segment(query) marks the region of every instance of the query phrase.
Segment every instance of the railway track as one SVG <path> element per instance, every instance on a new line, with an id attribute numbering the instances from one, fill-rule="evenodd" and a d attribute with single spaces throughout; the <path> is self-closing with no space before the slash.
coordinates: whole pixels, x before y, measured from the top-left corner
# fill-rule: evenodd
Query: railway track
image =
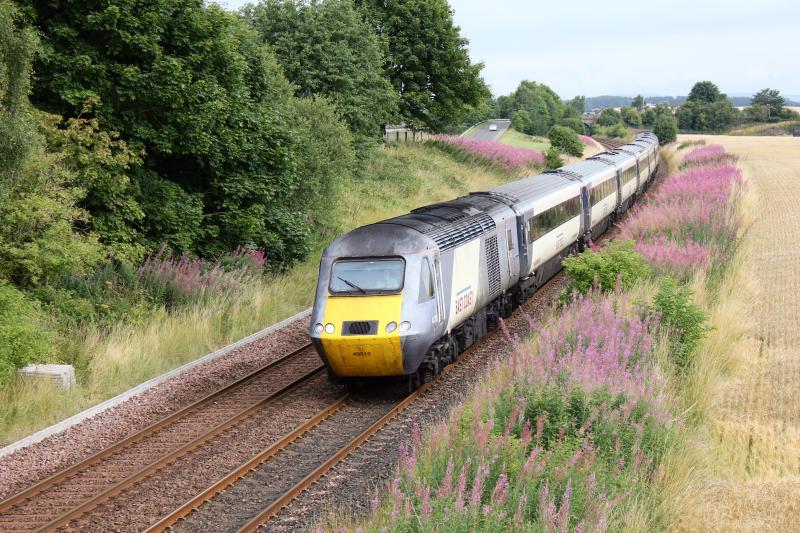
<path id="1" fill-rule="evenodd" d="M 242 533 L 255 531 L 279 513 L 306 490 L 326 476 L 332 469 L 354 451 L 367 443 L 389 423 L 439 383 L 442 377 L 455 370 L 482 343 L 478 342 L 462 354 L 456 363 L 447 366 L 439 376 L 399 401 L 377 400 L 373 397 L 361 399 L 348 395 L 329 407 L 210 486 L 147 530 L 147 533 L 156 533 L 164 531 L 209 532 L 228 531 Z M 541 288 L 557 283 L 562 274 L 558 274 Z"/>
<path id="2" fill-rule="evenodd" d="M 310 343 L 264 366 L 255 371 L 82 461 L 47 478 L 0 503 L 0 531 L 43 531 L 56 529 L 89 514 L 95 509 L 184 456 L 218 438 L 227 431 L 263 410 L 280 398 L 322 372 L 323 367 Z"/>

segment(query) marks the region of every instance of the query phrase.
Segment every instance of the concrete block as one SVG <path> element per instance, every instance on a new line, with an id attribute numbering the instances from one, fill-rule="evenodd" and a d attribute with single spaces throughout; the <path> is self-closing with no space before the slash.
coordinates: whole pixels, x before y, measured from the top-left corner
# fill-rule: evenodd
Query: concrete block
<path id="1" fill-rule="evenodd" d="M 38 379 L 43 379 L 61 388 L 70 389 L 74 387 L 75 383 L 75 371 L 73 365 L 49 364 L 33 364 L 19 369 L 19 373 L 25 378 Z"/>

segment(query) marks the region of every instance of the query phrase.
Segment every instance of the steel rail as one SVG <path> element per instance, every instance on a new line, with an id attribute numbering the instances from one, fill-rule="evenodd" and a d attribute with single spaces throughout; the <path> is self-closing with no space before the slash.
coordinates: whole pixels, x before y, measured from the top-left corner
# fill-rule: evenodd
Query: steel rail
<path id="1" fill-rule="evenodd" d="M 311 343 L 307 343 L 301 347 L 259 368 L 239 379 L 198 400 L 166 417 L 132 434 L 87 458 L 67 468 L 62 470 L 10 497 L 0 503 L 0 514 L 28 500 L 49 489 L 56 484 L 88 468 L 97 464 L 133 443 L 142 440 L 204 405 L 226 394 L 255 377 L 297 356 L 311 347 Z M 314 372 L 318 372 L 322 366 L 314 368 Z"/>
<path id="2" fill-rule="evenodd" d="M 217 425 L 191 441 L 172 451 L 96 495 L 67 511 L 36 530 L 38 532 L 49 531 L 65 525 L 71 521 L 86 514 L 106 501 L 118 495 L 136 483 L 148 477 L 187 453 L 197 448 L 253 414 L 289 391 L 322 371 L 325 367 L 321 364 L 278 390 L 265 397 Z"/>
<path id="3" fill-rule="evenodd" d="M 145 533 L 155 533 L 164 531 L 192 512 L 205 502 L 211 499 L 231 485 L 274 456 L 293 442 L 343 407 L 349 399 L 349 395 L 345 395 L 309 420 L 305 422 L 246 462 L 241 465 L 199 493 L 180 507 L 147 529 Z"/>
<path id="4" fill-rule="evenodd" d="M 273 517 L 306 490 L 317 482 L 339 463 L 376 434 L 384 427 L 440 381 L 442 377 L 456 368 L 465 359 L 471 354 L 477 345 L 477 343 L 463 353 L 458 359 L 456 363 L 446 366 L 439 375 L 430 382 L 423 385 L 393 407 L 384 415 L 364 430 L 343 447 L 267 507 L 238 529 L 236 533 L 248 533 L 256 531 L 261 525 Z M 543 287 L 551 283 L 554 279 L 550 279 Z"/>

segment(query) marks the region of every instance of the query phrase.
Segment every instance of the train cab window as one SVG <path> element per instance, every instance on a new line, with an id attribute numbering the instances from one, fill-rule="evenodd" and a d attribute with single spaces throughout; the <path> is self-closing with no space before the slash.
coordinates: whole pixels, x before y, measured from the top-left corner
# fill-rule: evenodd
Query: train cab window
<path id="1" fill-rule="evenodd" d="M 391 258 L 389 259 L 351 259 L 339 260 L 334 263 L 331 274 L 330 289 L 331 293 L 337 293 L 353 295 L 368 294 L 386 294 L 399 292 L 403 287 L 405 261 L 400 258 Z"/>
<path id="2" fill-rule="evenodd" d="M 513 247 L 514 247 L 512 230 L 511 229 L 507 229 L 507 236 L 506 234 L 507 239 L 507 243 L 508 251 L 511 252 L 513 251 Z"/>
<path id="3" fill-rule="evenodd" d="M 423 258 L 421 264 L 421 272 L 419 301 L 421 302 L 429 300 L 434 297 L 434 283 L 432 273 L 429 262 L 427 258 Z"/>

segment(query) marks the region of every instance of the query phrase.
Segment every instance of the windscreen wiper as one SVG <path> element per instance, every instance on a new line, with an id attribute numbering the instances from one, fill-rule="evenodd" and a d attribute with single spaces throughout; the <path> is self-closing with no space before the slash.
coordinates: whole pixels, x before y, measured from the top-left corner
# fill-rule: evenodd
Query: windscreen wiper
<path id="1" fill-rule="evenodd" d="M 360 291 L 361 293 L 366 294 L 366 291 L 362 288 L 348 280 L 343 278 L 339 276 L 336 277 L 351 287 Z"/>

